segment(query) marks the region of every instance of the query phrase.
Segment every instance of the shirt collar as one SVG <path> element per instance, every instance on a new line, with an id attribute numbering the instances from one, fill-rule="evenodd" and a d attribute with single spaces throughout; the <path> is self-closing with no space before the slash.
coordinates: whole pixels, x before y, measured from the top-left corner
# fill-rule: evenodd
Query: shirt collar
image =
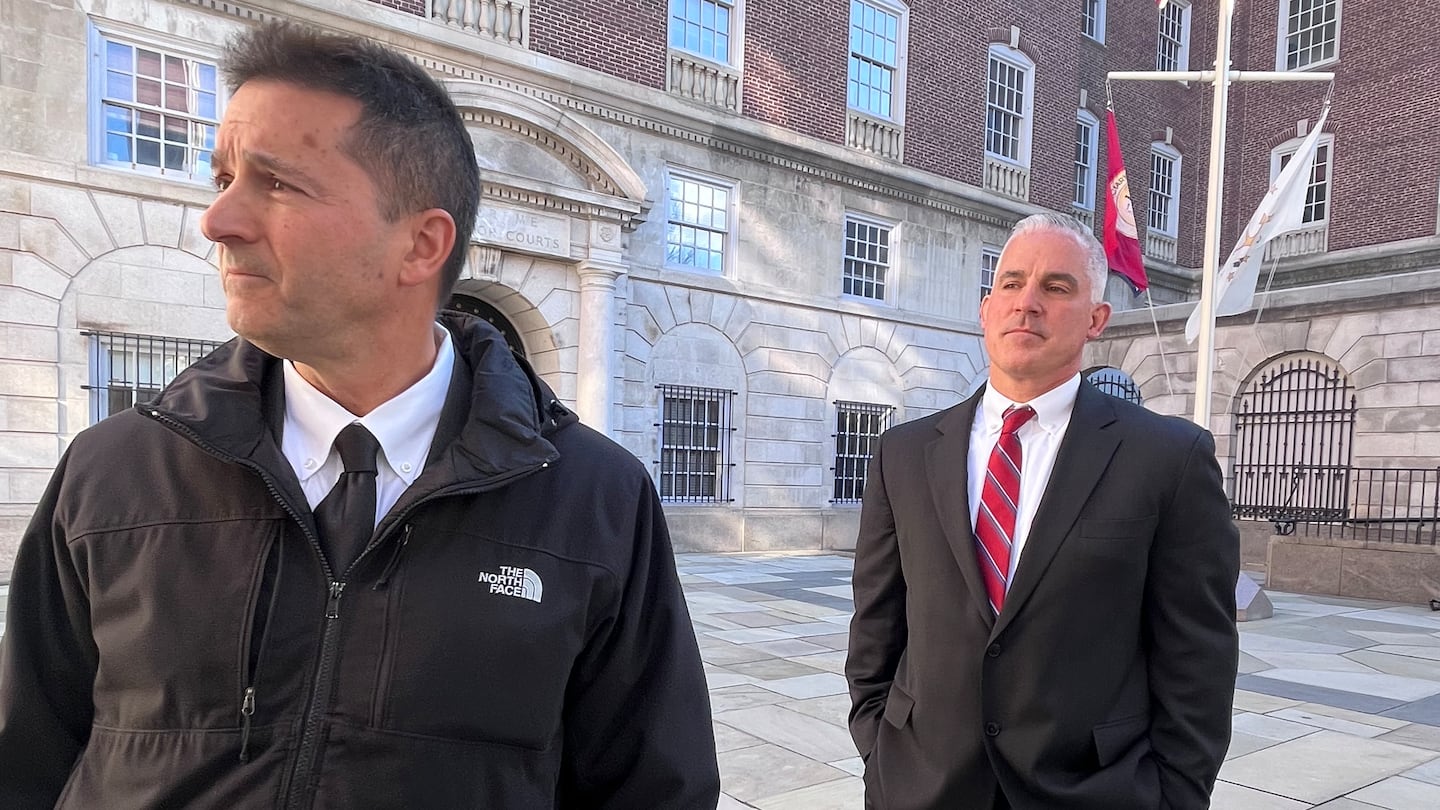
<path id="1" fill-rule="evenodd" d="M 285 393 L 286 423 L 294 429 L 285 431 L 282 440 L 284 454 L 291 460 L 298 478 L 303 482 L 319 471 L 329 456 L 334 439 L 343 428 L 358 421 L 374 435 L 380 445 L 383 459 L 395 475 L 410 485 L 421 472 L 448 392 L 454 361 L 454 347 L 448 330 L 436 325 L 440 342 L 434 364 L 427 374 L 400 394 L 382 404 L 363 417 L 356 416 L 317 389 L 301 376 L 290 359 L 283 362 Z"/>
<path id="2" fill-rule="evenodd" d="M 1047 432 L 1058 435 L 1068 424 L 1080 386 L 1080 375 L 1076 374 L 1063 383 L 1026 403 L 1014 402 L 987 385 L 981 401 L 981 407 L 986 431 L 998 434 L 1002 426 L 1004 413 L 1008 408 L 1029 405 L 1037 414 L 1031 421 Z"/>

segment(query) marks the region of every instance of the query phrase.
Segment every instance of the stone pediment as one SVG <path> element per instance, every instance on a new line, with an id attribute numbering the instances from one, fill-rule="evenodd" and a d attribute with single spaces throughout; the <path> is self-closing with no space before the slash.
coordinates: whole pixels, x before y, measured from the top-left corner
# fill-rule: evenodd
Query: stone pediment
<path id="1" fill-rule="evenodd" d="M 471 130 L 478 161 L 487 184 L 493 182 L 514 185 L 513 178 L 528 178 L 557 196 L 566 196 L 569 189 L 580 193 L 575 195 L 590 206 L 608 198 L 619 208 L 639 212 L 645 205 L 647 188 L 625 159 L 612 147 L 569 112 L 521 91 L 486 83 L 452 80 L 444 82 Z"/>

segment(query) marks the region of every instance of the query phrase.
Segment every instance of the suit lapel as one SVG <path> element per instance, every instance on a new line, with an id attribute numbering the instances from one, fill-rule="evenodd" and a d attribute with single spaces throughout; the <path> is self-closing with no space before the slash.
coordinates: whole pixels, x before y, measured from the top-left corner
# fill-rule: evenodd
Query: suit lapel
<path id="1" fill-rule="evenodd" d="M 967 585 L 973 604 L 988 624 L 994 621 L 976 555 L 976 542 L 969 516 L 968 457 L 971 431 L 975 414 L 984 390 L 983 385 L 981 390 L 946 414 L 935 427 L 942 434 L 925 447 L 925 462 L 932 498 L 945 536 Z"/>
<path id="2" fill-rule="evenodd" d="M 1120 431 L 1106 428 L 1116 420 L 1108 395 L 1082 381 L 1069 425 L 1059 447 L 1050 478 L 1033 520 L 994 632 L 1002 631 L 1032 593 L 1077 519 L 1081 510 L 1106 470 L 1119 443 Z"/>

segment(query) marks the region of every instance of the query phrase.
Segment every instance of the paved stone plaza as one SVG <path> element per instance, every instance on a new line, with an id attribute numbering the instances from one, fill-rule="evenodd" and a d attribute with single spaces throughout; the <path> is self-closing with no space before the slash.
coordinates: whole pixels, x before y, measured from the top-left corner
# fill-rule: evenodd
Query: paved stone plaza
<path id="1" fill-rule="evenodd" d="M 1215 810 L 1374 810 L 1427 810 L 1440 807 L 1440 615 L 1422 607 L 1271 592 L 1275 618 L 1241 625 L 1242 650 L 1231 749 L 1215 794 Z M 858 810 L 861 806 L 860 764 L 844 725 L 848 705 L 842 673 L 849 615 L 851 558 L 841 555 L 794 554 L 680 555 L 680 568 L 710 684 L 724 795 L 720 807 L 766 810 Z M 5 586 L 0 584 L 0 635 L 4 631 Z"/>
<path id="2" fill-rule="evenodd" d="M 1270 592 L 1276 617 L 1241 625 L 1241 659 L 1231 749 L 1213 798 L 1215 810 L 1374 810 L 1428 810 L 1440 807 L 1440 615 L 1422 607 Z M 710 684 L 724 792 L 720 807 L 767 810 L 858 810 L 861 806 L 860 764 L 844 726 L 848 705 L 842 673 L 849 611 L 851 558 L 839 555 L 750 554 L 742 555 L 680 555 L 680 568 Z"/>

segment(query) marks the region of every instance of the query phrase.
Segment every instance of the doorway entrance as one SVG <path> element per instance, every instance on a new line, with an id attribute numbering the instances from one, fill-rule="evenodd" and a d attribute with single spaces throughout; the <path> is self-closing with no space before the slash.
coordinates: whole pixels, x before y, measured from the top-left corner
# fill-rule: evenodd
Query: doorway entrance
<path id="1" fill-rule="evenodd" d="M 466 295 L 456 294 L 451 297 L 448 308 L 478 317 L 495 327 L 502 335 L 513 352 L 523 358 L 527 356 L 520 334 L 508 318 L 492 305 L 478 298 Z"/>

